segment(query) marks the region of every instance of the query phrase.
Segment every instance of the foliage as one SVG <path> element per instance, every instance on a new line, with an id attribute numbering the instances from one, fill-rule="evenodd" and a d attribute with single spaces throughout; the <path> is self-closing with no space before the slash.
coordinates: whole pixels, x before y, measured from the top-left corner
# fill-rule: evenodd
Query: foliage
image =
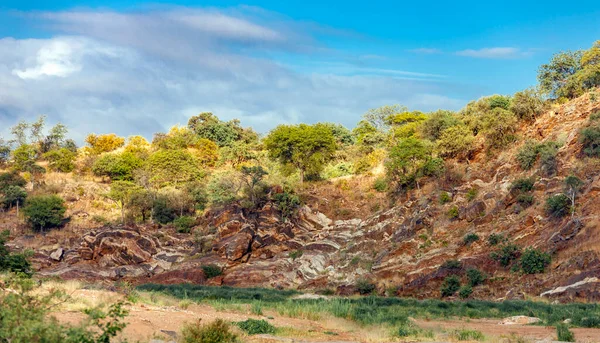
<path id="1" fill-rule="evenodd" d="M 441 269 L 450 270 L 460 270 L 462 267 L 462 263 L 458 260 L 452 259 L 454 260 L 448 260 L 443 263 L 445 264 L 442 264 Z"/>
<path id="2" fill-rule="evenodd" d="M 467 246 L 479 240 L 480 239 L 478 235 L 474 233 L 468 233 L 463 239 L 463 243 Z"/>
<path id="3" fill-rule="evenodd" d="M 111 184 L 110 191 L 106 195 L 106 197 L 115 202 L 121 210 L 121 216 L 124 223 L 124 213 L 126 206 L 130 203 L 131 195 L 136 192 L 140 188 L 135 183 L 128 181 L 116 181 Z"/>
<path id="4" fill-rule="evenodd" d="M 376 289 L 376 285 L 369 280 L 365 278 L 362 278 L 358 279 L 355 285 L 356 288 L 360 295 L 366 295 L 370 294 Z"/>
<path id="5" fill-rule="evenodd" d="M 553 141 L 549 141 L 542 143 L 537 143 L 533 141 L 527 141 L 519 151 L 516 158 L 523 170 L 529 170 L 534 166 L 539 156 L 541 168 L 547 175 L 551 175 L 555 173 L 556 169 L 556 155 L 561 144 Z"/>
<path id="6" fill-rule="evenodd" d="M 12 172 L 0 173 L 0 193 L 2 193 L 6 192 L 8 188 L 12 186 L 23 187 L 26 185 L 27 181 L 16 172 L 14 171 Z"/>
<path id="7" fill-rule="evenodd" d="M 258 320 L 250 318 L 246 320 L 236 323 L 237 326 L 249 335 L 264 334 L 272 334 L 276 332 L 276 328 L 268 322 L 264 320 Z"/>
<path id="8" fill-rule="evenodd" d="M 188 122 L 188 127 L 199 137 L 215 142 L 219 147 L 230 146 L 237 141 L 244 141 L 247 143 L 257 140 L 257 134 L 250 129 L 245 129 L 241 127 L 238 120 L 233 120 L 228 122 L 224 122 L 210 112 L 206 112 L 190 118 Z"/>
<path id="9" fill-rule="evenodd" d="M 322 124 L 309 125 L 305 124 L 297 125 L 281 125 L 272 130 L 263 142 L 265 148 L 269 153 L 269 157 L 274 160 L 285 166 L 291 166 L 300 172 L 300 181 L 302 182 L 306 174 L 316 174 L 320 173 L 325 164 L 333 158 L 333 154 L 336 149 L 336 141 L 330 128 Z"/>
<path id="10" fill-rule="evenodd" d="M 244 185 L 244 191 L 249 198 L 252 206 L 252 208 L 257 208 L 267 200 L 266 188 L 267 190 L 268 186 L 263 182 L 263 178 L 269 173 L 261 166 L 242 166 L 241 170 L 242 182 Z"/>
<path id="11" fill-rule="evenodd" d="M 239 178 L 236 174 L 228 173 L 220 173 L 212 176 L 207 186 L 208 197 L 212 205 L 216 206 L 220 206 L 229 204 L 236 200 L 240 189 Z"/>
<path id="12" fill-rule="evenodd" d="M 448 210 L 447 214 L 448 218 L 453 219 L 455 219 L 459 217 L 459 210 L 457 206 L 453 206 Z"/>
<path id="13" fill-rule="evenodd" d="M 519 204 L 525 208 L 530 206 L 534 203 L 535 199 L 534 199 L 533 195 L 527 194 L 519 194 L 516 199 Z"/>
<path id="14" fill-rule="evenodd" d="M 452 199 L 449 193 L 444 191 L 441 191 L 439 195 L 439 200 L 440 204 L 444 204 L 452 201 Z"/>
<path id="15" fill-rule="evenodd" d="M 493 260 L 495 260 L 499 262 L 501 266 L 506 267 L 510 265 L 514 261 L 518 259 L 521 254 L 521 248 L 513 244 L 507 243 L 500 247 L 500 249 L 491 253 L 490 256 Z"/>
<path id="16" fill-rule="evenodd" d="M 62 223 L 66 209 L 63 199 L 55 195 L 41 195 L 28 198 L 26 205 L 23 210 L 26 220 L 35 231 L 42 231 L 49 228 L 53 228 L 58 226 Z"/>
<path id="17" fill-rule="evenodd" d="M 596 124 L 591 126 L 581 129 L 579 133 L 579 140 L 582 145 L 582 152 L 586 155 L 592 157 L 600 157 L 600 126 Z"/>
<path id="18" fill-rule="evenodd" d="M 448 276 L 444 281 L 441 287 L 441 293 L 442 297 L 446 297 L 454 295 L 459 289 L 460 287 L 460 279 L 455 275 L 451 275 L 453 276 Z"/>
<path id="19" fill-rule="evenodd" d="M 363 115 L 365 122 L 372 126 L 376 130 L 384 133 L 388 131 L 391 123 L 390 120 L 395 114 L 403 113 L 408 111 L 407 107 L 396 104 L 394 105 L 388 105 L 382 106 L 378 108 L 370 109 Z"/>
<path id="20" fill-rule="evenodd" d="M 152 193 L 149 191 L 140 187 L 132 190 L 130 193 L 125 206 L 134 217 L 139 215 L 142 219 L 142 222 L 145 222 L 149 215 L 152 211 L 154 199 Z"/>
<path id="21" fill-rule="evenodd" d="M 320 176 L 325 180 L 350 175 L 353 173 L 353 165 L 349 162 L 342 161 L 334 164 L 329 164 L 325 166 Z"/>
<path id="22" fill-rule="evenodd" d="M 141 158 L 147 158 L 150 147 L 150 143 L 142 136 L 136 135 L 135 136 L 131 136 L 127 138 L 127 143 L 124 148 L 124 151 L 135 155 Z"/>
<path id="23" fill-rule="evenodd" d="M 275 194 L 273 197 L 273 200 L 281 214 L 281 217 L 285 220 L 292 218 L 301 204 L 300 198 L 296 195 L 287 191 L 283 191 L 285 192 Z"/>
<path id="24" fill-rule="evenodd" d="M 459 341 L 481 341 L 485 340 L 485 337 L 482 332 L 476 330 L 462 329 L 458 329 L 453 331 L 452 336 L 456 338 Z"/>
<path id="25" fill-rule="evenodd" d="M 388 184 L 388 183 L 386 179 L 382 177 L 378 177 L 373 183 L 372 188 L 378 192 L 384 192 L 387 190 Z"/>
<path id="26" fill-rule="evenodd" d="M 559 217 L 563 217 L 569 214 L 571 210 L 571 201 L 567 195 L 560 193 L 562 194 L 557 194 L 550 197 L 546 199 L 545 210 L 548 215 L 554 217 L 558 218 Z"/>
<path id="27" fill-rule="evenodd" d="M 535 179 L 533 178 L 520 178 L 516 180 L 511 184 L 511 190 L 519 191 L 520 192 L 529 192 L 533 190 L 534 182 L 535 184 Z"/>
<path id="28" fill-rule="evenodd" d="M 8 239 L 10 234 L 10 230 L 4 230 L 0 232 L 0 272 L 7 271 L 15 273 L 19 273 L 26 276 L 32 274 L 31 265 L 27 258 L 27 255 L 23 253 L 11 253 L 5 245 L 5 244 Z M 2 321 L 0 318 L 0 322 Z"/>
<path id="29" fill-rule="evenodd" d="M 445 110 L 440 110 L 433 112 L 429 113 L 426 120 L 420 125 L 420 133 L 422 137 L 431 141 L 436 141 L 442 136 L 443 132 L 452 127 L 460 124 L 460 120 L 456 117 L 454 112 Z"/>
<path id="30" fill-rule="evenodd" d="M 177 214 L 177 210 L 172 207 L 167 196 L 163 195 L 158 195 L 154 201 L 152 207 L 152 217 L 155 222 L 162 224 L 166 224 L 171 222 L 176 219 Z"/>
<path id="31" fill-rule="evenodd" d="M 572 98 L 580 94 L 581 91 L 580 86 L 575 83 L 573 76 L 582 69 L 581 63 L 582 51 L 564 51 L 553 55 L 549 63 L 540 66 L 537 77 L 542 91 L 546 94 L 552 97 L 557 98 L 563 97 Z"/>
<path id="32" fill-rule="evenodd" d="M 550 264 L 551 258 L 549 254 L 536 249 L 528 248 L 523 253 L 520 259 L 520 265 L 521 269 L 524 273 L 529 274 L 543 273 L 548 265 Z"/>
<path id="33" fill-rule="evenodd" d="M 105 134 L 101 135 L 91 134 L 87 136 L 85 140 L 88 145 L 88 151 L 93 155 L 98 155 L 102 153 L 109 152 L 113 151 L 121 147 L 125 144 L 125 139 L 122 137 L 120 137 L 113 133 L 109 134 Z"/>
<path id="34" fill-rule="evenodd" d="M 538 144 L 533 141 L 526 141 L 525 143 L 518 152 L 516 158 L 519 163 L 520 167 L 524 170 L 528 170 L 532 168 L 537 160 L 539 151 L 538 150 Z"/>
<path id="35" fill-rule="evenodd" d="M 545 108 L 543 99 L 536 90 L 532 89 L 526 89 L 528 90 L 521 91 L 514 94 L 511 104 L 510 109 L 519 119 L 532 121 L 541 114 L 542 114 Z"/>
<path id="36" fill-rule="evenodd" d="M 557 340 L 563 342 L 576 342 L 575 336 L 574 335 L 572 331 L 570 331 L 568 325 L 563 323 L 560 323 L 556 325 L 557 336 Z"/>
<path id="37" fill-rule="evenodd" d="M 468 201 L 472 201 L 473 200 L 477 197 L 478 193 L 478 189 L 474 187 L 472 188 L 470 188 L 467 192 L 466 197 Z"/>
<path id="38" fill-rule="evenodd" d="M 183 216 L 176 218 L 173 222 L 173 224 L 176 228 L 178 232 L 183 233 L 190 233 L 191 229 L 194 225 L 196 221 L 196 219 L 192 217 L 188 216 Z"/>
<path id="39" fill-rule="evenodd" d="M 289 258 L 293 259 L 291 260 L 296 260 L 296 259 L 301 257 L 303 255 L 303 251 L 301 250 L 294 250 L 288 254 Z"/>
<path id="40" fill-rule="evenodd" d="M 202 325 L 200 320 L 193 323 L 184 325 L 184 326 L 181 332 L 181 343 L 233 343 L 237 342 L 237 336 L 232 332 L 229 324 L 222 319 L 216 319 L 216 320 L 206 325 Z"/>
<path id="41" fill-rule="evenodd" d="M 391 148 L 386 165 L 387 175 L 389 179 L 395 182 L 399 188 L 411 186 L 416 183 L 418 187 L 418 178 L 424 174 L 424 168 L 428 161 L 432 160 L 431 151 L 432 153 L 431 145 L 422 140 L 412 137 L 401 140 L 396 146 Z"/>
<path id="42" fill-rule="evenodd" d="M 391 126 L 388 134 L 388 144 L 393 145 L 397 144 L 398 140 L 407 138 L 417 136 L 421 123 L 425 121 L 427 117 L 421 111 L 406 111 L 394 114 L 388 117 L 388 124 Z"/>
<path id="43" fill-rule="evenodd" d="M 97 176 L 105 176 L 111 178 L 111 180 L 125 180 L 130 181 L 134 179 L 134 172 L 144 165 L 144 161 L 133 153 L 126 152 L 118 154 L 114 153 L 104 155 L 98 158 L 94 163 L 92 167 L 92 172 Z"/>
<path id="44" fill-rule="evenodd" d="M 459 292 L 459 297 L 462 299 L 466 299 L 470 297 L 473 292 L 473 289 L 471 285 L 465 285 L 461 287 L 460 288 L 458 292 Z"/>
<path id="45" fill-rule="evenodd" d="M 440 156 L 449 158 L 468 159 L 475 150 L 475 138 L 470 130 L 464 125 L 455 125 L 441 132 L 441 134 L 437 143 L 436 149 Z"/>
<path id="46" fill-rule="evenodd" d="M 50 170 L 60 172 L 66 173 L 71 172 L 75 169 L 75 160 L 78 154 L 66 148 L 61 148 L 59 149 L 51 150 L 47 152 L 42 157 L 49 162 L 48 166 Z"/>
<path id="47" fill-rule="evenodd" d="M 18 147 L 12 151 L 12 166 L 14 170 L 21 171 L 33 172 L 36 168 L 35 162 L 37 155 L 37 151 L 33 145 L 23 144 Z"/>
<path id="48" fill-rule="evenodd" d="M 22 187 L 16 186 L 9 186 L 3 193 L 3 197 L 0 197 L 0 200 L 5 208 L 9 208 L 15 206 L 22 206 L 25 201 L 27 197 L 27 192 Z"/>
<path id="49" fill-rule="evenodd" d="M 151 154 L 148 160 L 148 169 L 151 175 L 151 182 L 158 185 L 175 185 L 200 179 L 203 175 L 203 173 L 196 158 L 187 150 L 179 149 L 181 150 L 159 150 Z"/>
<path id="50" fill-rule="evenodd" d="M 0 314 L 0 341 L 4 342 L 23 343 L 37 342 L 54 343 L 108 343 L 124 329 L 127 324 L 122 320 L 128 313 L 123 307 L 123 303 L 117 303 L 110 306 L 107 311 L 97 308 L 88 309 L 85 312 L 89 318 L 76 326 L 69 326 L 61 323 L 50 315 L 57 305 L 69 299 L 63 292 L 54 289 L 46 293 L 41 293 L 36 290 L 36 281 L 29 279 L 25 279 L 13 276 L 8 279 L 5 285 L 0 286 Z"/>
<path id="51" fill-rule="evenodd" d="M 206 278 L 208 279 L 216 277 L 222 275 L 223 271 L 221 267 L 218 266 L 213 264 L 208 264 L 210 265 L 203 265 L 201 268 Z"/>
<path id="52" fill-rule="evenodd" d="M 515 134 L 517 127 L 517 118 L 513 113 L 501 107 L 496 107 L 482 116 L 481 121 L 481 125 L 482 133 L 484 134 L 488 148 L 493 149 L 498 149 L 506 147 L 510 143 L 516 140 Z"/>
<path id="53" fill-rule="evenodd" d="M 469 281 L 469 285 L 473 287 L 474 287 L 481 284 L 485 281 L 485 275 L 479 270 L 475 268 L 469 268 L 466 273 Z"/>
<path id="54" fill-rule="evenodd" d="M 494 246 L 499 244 L 500 243 L 505 241 L 505 237 L 501 234 L 497 234 L 493 233 L 488 236 L 488 243 L 490 246 Z"/>
<path id="55" fill-rule="evenodd" d="M 355 143 L 355 138 L 351 131 L 347 128 L 341 124 L 335 123 L 323 123 L 324 126 L 328 127 L 331 131 L 336 140 L 338 146 L 346 146 L 351 145 Z"/>

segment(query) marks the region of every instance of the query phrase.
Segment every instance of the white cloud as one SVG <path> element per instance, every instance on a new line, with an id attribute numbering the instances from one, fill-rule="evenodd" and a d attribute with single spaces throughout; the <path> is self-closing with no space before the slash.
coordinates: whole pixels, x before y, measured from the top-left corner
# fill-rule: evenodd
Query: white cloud
<path id="1" fill-rule="evenodd" d="M 21 118 L 29 120 L 46 113 L 50 123 L 61 121 L 70 127 L 74 137 L 80 141 L 86 133 L 114 132 L 121 135 L 142 134 L 150 138 L 154 132 L 163 131 L 176 123 L 185 124 L 189 117 L 203 111 L 211 111 L 223 119 L 239 118 L 243 123 L 263 132 L 281 123 L 331 121 L 353 126 L 367 109 L 391 103 L 401 103 L 416 109 L 458 108 L 464 101 L 442 96 L 454 89 L 454 85 L 434 81 L 443 76 L 404 70 L 363 66 L 346 75 L 326 68 L 310 72 L 297 71 L 265 56 L 270 52 L 316 55 L 319 48 L 309 33 L 296 31 L 300 24 L 251 18 L 242 15 L 212 11 L 176 9 L 160 12 L 126 14 L 111 12 L 75 12 L 43 13 L 43 17 L 62 31 L 63 35 L 45 39 L 0 39 L 0 115 L 0 134 L 7 134 L 8 128 Z"/>
<path id="2" fill-rule="evenodd" d="M 439 54 L 443 52 L 439 49 L 435 48 L 416 48 L 418 49 L 414 49 L 408 50 L 411 52 L 421 54 Z"/>
<path id="3" fill-rule="evenodd" d="M 518 48 L 512 47 L 494 47 L 490 48 L 483 48 L 476 50 L 472 49 L 468 49 L 456 52 L 457 55 L 461 56 L 465 56 L 477 58 L 496 59 L 508 59 L 524 57 L 532 55 L 530 51 L 524 51 Z"/>

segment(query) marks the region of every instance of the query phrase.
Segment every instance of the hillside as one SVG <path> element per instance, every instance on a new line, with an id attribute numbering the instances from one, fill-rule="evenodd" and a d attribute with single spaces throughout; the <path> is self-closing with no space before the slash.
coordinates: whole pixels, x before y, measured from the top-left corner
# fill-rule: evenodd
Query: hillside
<path id="1" fill-rule="evenodd" d="M 566 300 L 596 301 L 600 299 L 600 236 L 598 223 L 600 180 L 597 159 L 583 156 L 579 137 L 581 129 L 590 123 L 590 115 L 600 110 L 600 105 L 589 93 L 560 105 L 555 105 L 532 122 L 521 122 L 516 132 L 518 142 L 494 154 L 480 147 L 467 163 L 456 162 L 440 176 L 424 177 L 418 186 L 392 198 L 371 188 L 381 170 L 374 169 L 371 174 L 346 176 L 303 185 L 296 190 L 305 203 L 294 218 L 285 222 L 273 202 L 269 201 L 251 213 L 235 202 L 208 210 L 194 224 L 190 234 L 177 232 L 174 227 L 151 224 L 120 225 L 95 223 L 97 213 L 119 212 L 100 195 L 110 190 L 105 183 L 66 174 L 47 174 L 44 180 L 46 188 L 56 188 L 56 193 L 67 200 L 70 223 L 60 230 L 52 230 L 44 234 L 29 234 L 25 225 L 16 223 L 15 209 L 0 214 L 3 225 L 11 230 L 10 249 L 18 251 L 28 248 L 34 249 L 33 263 L 40 275 L 103 282 L 127 280 L 137 283 L 171 283 L 192 282 L 197 284 L 294 288 L 349 294 L 368 291 L 373 283 L 376 293 L 424 298 L 440 296 L 440 288 L 449 275 L 458 275 L 462 284 L 468 283 L 467 270 L 475 268 L 486 276 L 484 283 L 474 286 L 471 297 L 485 299 L 508 299 L 538 297 Z M 511 244 L 524 248 L 534 248 L 551 254 L 551 262 L 544 273 L 527 274 L 515 269 L 516 261 L 504 268 L 489 254 Z M 562 142 L 556 157 L 556 174 L 547 177 L 539 162 L 530 170 L 522 170 L 516 156 L 529 139 L 544 142 L 553 141 Z M 584 182 L 577 197 L 575 215 L 558 218 L 547 215 L 545 204 L 547 197 L 564 191 L 563 180 L 572 173 Z M 512 185 L 516 179 L 534 177 L 531 207 L 521 206 Z M 205 266 L 219 266 L 223 274 L 208 279 Z M 491 246 L 489 238 L 494 235 L 501 242 Z M 450 198 L 440 201 L 441 192 L 447 192 Z M 472 242 L 464 241 L 471 234 Z"/>

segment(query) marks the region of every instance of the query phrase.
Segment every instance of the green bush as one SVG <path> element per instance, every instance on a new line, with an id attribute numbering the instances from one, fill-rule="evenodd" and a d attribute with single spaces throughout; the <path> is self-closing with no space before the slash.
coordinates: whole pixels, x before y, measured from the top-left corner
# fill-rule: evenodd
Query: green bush
<path id="1" fill-rule="evenodd" d="M 213 264 L 208 264 L 210 265 L 203 265 L 201 268 L 206 278 L 208 279 L 216 277 L 222 275 L 223 271 L 221 267 L 218 266 Z"/>
<path id="2" fill-rule="evenodd" d="M 540 166 L 542 171 L 547 175 L 553 175 L 556 173 L 557 165 L 557 159 L 556 157 L 560 146 L 557 142 L 548 141 L 538 147 L 538 150 L 540 158 Z"/>
<path id="3" fill-rule="evenodd" d="M 523 170 L 530 170 L 535 164 L 537 160 L 538 156 L 538 144 L 533 141 L 527 141 L 519 150 L 516 156 L 517 161 Z"/>
<path id="4" fill-rule="evenodd" d="M 184 326 L 181 333 L 181 343 L 233 343 L 237 342 L 237 336 L 232 332 L 229 324 L 221 319 L 216 319 L 216 320 L 206 325 L 202 325 L 200 320 Z"/>
<path id="5" fill-rule="evenodd" d="M 323 171 L 321 173 L 321 177 L 325 180 L 344 176 L 353 174 L 353 169 L 354 169 L 352 164 L 348 162 L 340 162 L 335 164 L 330 164 L 324 167 Z"/>
<path id="6" fill-rule="evenodd" d="M 549 216 L 556 217 L 563 217 L 569 214 L 571 210 L 571 201 L 567 195 L 561 193 L 547 198 L 545 208 L 546 212 Z"/>
<path id="7" fill-rule="evenodd" d="M 377 191 L 380 192 L 384 192 L 387 190 L 388 184 L 387 180 L 385 178 L 381 177 L 378 177 L 373 183 L 372 188 Z"/>
<path id="8" fill-rule="evenodd" d="M 5 271 L 16 273 L 20 273 L 24 275 L 32 275 L 31 265 L 27 258 L 26 254 L 20 254 L 10 253 L 8 249 L 5 244 L 8 239 L 10 233 L 8 229 L 0 232 L 0 272 Z"/>
<path id="9" fill-rule="evenodd" d="M 514 181 L 511 186 L 511 189 L 514 190 L 522 192 L 528 192 L 532 191 L 534 186 L 535 180 L 532 178 L 521 178 Z"/>
<path id="10" fill-rule="evenodd" d="M 446 297 L 454 295 L 459 289 L 460 287 L 460 279 L 455 275 L 451 275 L 453 276 L 448 276 L 444 281 L 441 288 L 441 293 L 442 297 Z"/>
<path id="11" fill-rule="evenodd" d="M 420 328 L 415 325 L 415 324 L 408 320 L 404 321 L 406 322 L 401 323 L 397 331 L 397 335 L 400 337 L 417 336 L 421 332 Z"/>
<path id="12" fill-rule="evenodd" d="M 448 192 L 442 191 L 439 196 L 439 200 L 440 204 L 444 204 L 449 202 L 452 200 L 450 195 Z"/>
<path id="13" fill-rule="evenodd" d="M 476 149 L 475 142 L 475 138 L 471 130 L 464 125 L 458 125 L 449 128 L 443 131 L 438 141 L 437 140 L 436 150 L 441 157 L 448 158 L 468 159 Z"/>
<path id="14" fill-rule="evenodd" d="M 579 141 L 581 142 L 582 146 L 583 153 L 588 156 L 595 157 L 600 156 L 600 126 L 594 125 L 580 130 L 579 135 Z"/>
<path id="15" fill-rule="evenodd" d="M 576 342 L 575 337 L 572 331 L 570 331 L 568 325 L 561 323 L 560 323 L 556 325 L 557 336 L 557 340 L 563 342 Z"/>
<path id="16" fill-rule="evenodd" d="M 450 219 L 455 219 L 459 217 L 459 210 L 457 206 L 453 206 L 448 210 L 447 215 Z"/>
<path id="17" fill-rule="evenodd" d="M 183 216 L 176 218 L 173 222 L 173 224 L 176 228 L 178 232 L 183 233 L 190 233 L 191 229 L 194 225 L 196 221 L 197 220 L 193 217 L 187 216 Z"/>
<path id="18" fill-rule="evenodd" d="M 248 335 L 265 334 L 272 334 L 276 332 L 276 328 L 271 324 L 265 320 L 258 320 L 250 318 L 244 321 L 238 322 L 236 324 L 239 328 L 246 332 Z"/>
<path id="19" fill-rule="evenodd" d="M 492 252 L 490 255 L 491 258 L 499 262 L 501 266 L 506 267 L 510 265 L 514 261 L 520 257 L 521 253 L 521 248 L 513 244 L 506 244 L 501 247 L 499 251 Z"/>
<path id="20" fill-rule="evenodd" d="M 281 217 L 285 220 L 292 218 L 301 204 L 300 198 L 296 195 L 292 193 L 285 191 L 286 192 L 276 194 L 273 196 L 273 200 L 281 214 Z"/>
<path id="21" fill-rule="evenodd" d="M 478 193 L 478 189 L 474 188 L 470 188 L 467 192 L 466 196 L 468 201 L 472 201 L 473 200 L 477 197 Z"/>
<path id="22" fill-rule="evenodd" d="M 370 294 L 375 290 L 376 286 L 376 285 L 369 280 L 364 278 L 362 278 L 357 281 L 355 286 L 358 291 L 360 295 L 366 295 Z"/>
<path id="23" fill-rule="evenodd" d="M 290 252 L 288 256 L 293 260 L 294 260 L 302 256 L 303 255 L 303 251 L 301 250 L 296 250 L 291 252 Z"/>
<path id="24" fill-rule="evenodd" d="M 75 168 L 75 162 L 77 155 L 76 151 L 74 152 L 66 148 L 61 148 L 59 149 L 51 150 L 47 152 L 43 155 L 43 158 L 48 161 L 48 166 L 50 170 L 60 172 L 67 173 L 72 172 Z"/>
<path id="25" fill-rule="evenodd" d="M 485 275 L 479 270 L 475 268 L 469 268 L 467 271 L 467 277 L 469 281 L 469 285 L 473 287 L 474 287 L 481 284 L 485 281 Z"/>
<path id="26" fill-rule="evenodd" d="M 460 270 L 462 267 L 462 263 L 458 260 L 452 259 L 454 260 L 448 260 L 441 265 L 441 269 L 452 270 Z"/>
<path id="27" fill-rule="evenodd" d="M 551 261 L 551 256 L 547 253 L 540 251 L 536 249 L 528 248 L 523 253 L 520 259 L 520 263 L 521 269 L 524 273 L 529 274 L 543 273 Z"/>
<path id="28" fill-rule="evenodd" d="M 470 297 L 473 292 L 472 286 L 470 285 L 464 285 L 466 286 L 462 286 L 459 290 L 459 297 L 462 299 L 466 299 Z"/>
<path id="29" fill-rule="evenodd" d="M 467 246 L 479 240 L 480 238 L 477 234 L 473 233 L 468 233 L 463 239 L 463 243 Z"/>
<path id="30" fill-rule="evenodd" d="M 517 127 L 517 118 L 513 113 L 501 107 L 497 107 L 484 114 L 481 119 L 482 131 L 485 137 L 488 148 L 493 149 L 498 149 L 503 148 L 516 140 L 515 134 Z"/>
<path id="31" fill-rule="evenodd" d="M 170 206 L 167 196 L 161 195 L 154 200 L 152 207 L 152 216 L 154 221 L 161 224 L 165 224 L 173 222 L 177 216 L 177 209 Z"/>
<path id="32" fill-rule="evenodd" d="M 519 194 L 516 199 L 519 204 L 525 208 L 531 206 L 534 202 L 535 199 L 534 199 L 533 195 L 527 194 Z"/>
<path id="33" fill-rule="evenodd" d="M 29 198 L 23 210 L 26 219 L 33 229 L 37 231 L 42 231 L 46 229 L 57 227 L 62 224 L 66 210 L 63 199 L 55 195 L 42 195 Z"/>
<path id="34" fill-rule="evenodd" d="M 0 200 L 5 208 L 9 208 L 13 206 L 22 206 L 27 198 L 27 192 L 22 187 L 16 186 L 9 186 L 4 193 L 4 197 L 1 197 Z"/>
<path id="35" fill-rule="evenodd" d="M 510 108 L 513 113 L 520 119 L 525 120 L 533 120 L 544 111 L 544 102 L 542 98 L 535 90 L 531 89 L 526 89 L 528 90 L 521 91 L 514 94 L 511 104 Z"/>
<path id="36" fill-rule="evenodd" d="M 141 168 L 145 162 L 134 154 L 125 152 L 124 153 L 118 154 L 112 153 L 103 155 L 95 161 L 92 167 L 92 172 L 97 176 L 104 176 L 109 177 L 113 180 L 126 180 L 130 181 L 133 180 L 135 170 Z"/>
<path id="37" fill-rule="evenodd" d="M 9 172 L 5 173 L 0 173 L 0 193 L 5 193 L 9 187 L 14 186 L 21 187 L 21 188 L 25 187 L 26 183 L 27 183 L 25 179 L 22 177 L 16 172 Z"/>
<path id="38" fill-rule="evenodd" d="M 592 328 L 600 328 L 600 316 L 590 316 L 582 318 L 579 324 L 581 327 Z"/>
<path id="39" fill-rule="evenodd" d="M 488 244 L 492 246 L 494 246 L 500 243 L 505 241 L 505 237 L 501 234 L 497 234 L 493 233 L 488 236 Z"/>
<path id="40" fill-rule="evenodd" d="M 478 341 L 482 341 L 486 338 L 485 337 L 482 332 L 476 330 L 460 329 L 459 330 L 455 330 L 452 334 L 458 341 L 471 341 L 473 340 Z"/>

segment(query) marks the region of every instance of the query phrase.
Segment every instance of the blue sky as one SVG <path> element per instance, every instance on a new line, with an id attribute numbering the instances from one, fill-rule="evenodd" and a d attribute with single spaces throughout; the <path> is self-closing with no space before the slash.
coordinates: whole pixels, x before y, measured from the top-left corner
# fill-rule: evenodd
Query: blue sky
<path id="1" fill-rule="evenodd" d="M 75 131 L 75 136 L 90 132 L 116 132 L 123 135 L 141 133 L 150 137 L 152 132 L 163 131 L 201 111 L 211 111 L 224 119 L 239 118 L 263 133 L 280 123 L 335 121 L 352 127 L 368 108 L 395 103 L 426 111 L 440 108 L 459 109 L 468 101 L 491 93 L 509 94 L 536 84 L 536 69 L 558 50 L 587 48 L 600 37 L 600 6 L 591 1 L 578 1 L 576 5 L 566 6 L 564 1 L 530 2 L 505 1 L 501 3 L 474 1 L 452 2 L 330 1 L 184 1 L 165 3 L 134 1 L 3 0 L 0 4 L 0 122 L 0 134 L 19 119 L 30 119 L 45 113 L 51 122 L 63 121 Z"/>

